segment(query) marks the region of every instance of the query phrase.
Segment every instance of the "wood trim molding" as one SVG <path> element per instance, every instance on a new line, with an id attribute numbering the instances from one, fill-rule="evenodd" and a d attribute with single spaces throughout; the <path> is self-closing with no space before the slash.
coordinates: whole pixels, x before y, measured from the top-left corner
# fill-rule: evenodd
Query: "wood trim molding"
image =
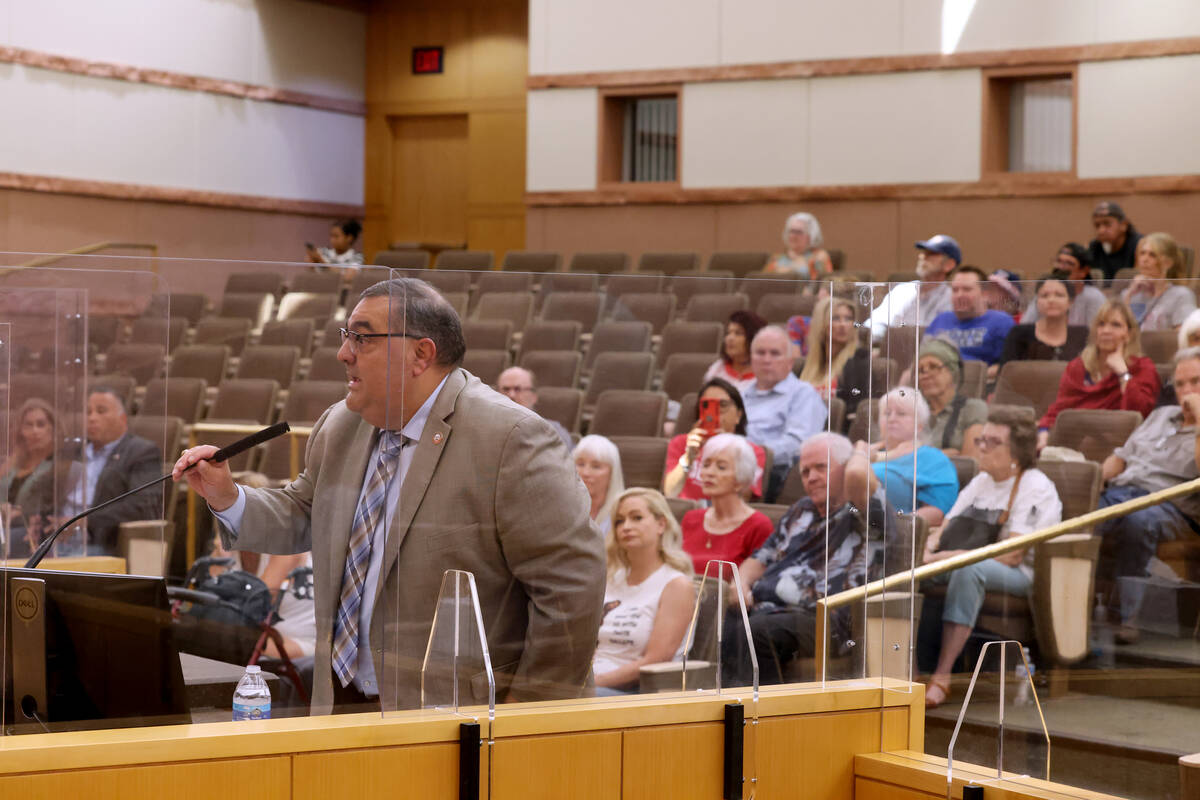
<path id="1" fill-rule="evenodd" d="M 924 200 L 1121 195 L 1135 193 L 1200 193 L 1200 175 L 1153 176 L 1120 178 L 1079 179 L 1065 175 L 1008 174 L 974 182 L 804 186 L 788 187 L 688 188 L 658 185 L 643 185 L 630 188 L 616 187 L 585 191 L 542 191 L 525 193 L 526 204 L 530 207 L 610 206 L 635 205 L 690 205 L 701 204 L 724 205 L 771 202 L 790 203 L 837 200 Z"/>
<path id="2" fill-rule="evenodd" d="M 1064 66 L 1078 63 L 1195 54 L 1200 53 L 1200 37 L 1177 38 L 1044 48 L 919 55 L 817 60 L 662 69 L 530 75 L 527 79 L 527 89 L 614 87 L 662 84 L 790 78 L 804 78 L 972 68 L 1006 68 Z"/>
<path id="3" fill-rule="evenodd" d="M 65 178 L 59 177 L 0 172 L 0 189 L 84 196 L 121 200 L 158 202 L 274 213 L 332 217 L 362 217 L 364 209 L 362 205 L 347 204 L 205 191 L 201 190 Z"/>
<path id="4" fill-rule="evenodd" d="M 366 102 L 195 75 L 64 56 L 21 48 L 0 46 L 0 62 L 65 73 L 228 96 L 242 99 L 291 105 L 356 116 L 366 116 Z"/>

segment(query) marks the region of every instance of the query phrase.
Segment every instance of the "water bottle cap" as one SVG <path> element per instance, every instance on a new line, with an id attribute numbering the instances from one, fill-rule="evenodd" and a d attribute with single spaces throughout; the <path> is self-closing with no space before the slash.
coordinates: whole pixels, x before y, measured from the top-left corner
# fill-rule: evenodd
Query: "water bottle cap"
<path id="1" fill-rule="evenodd" d="M 250 665 L 246 667 L 246 673 L 252 675 L 261 673 L 261 667 L 258 665 Z"/>

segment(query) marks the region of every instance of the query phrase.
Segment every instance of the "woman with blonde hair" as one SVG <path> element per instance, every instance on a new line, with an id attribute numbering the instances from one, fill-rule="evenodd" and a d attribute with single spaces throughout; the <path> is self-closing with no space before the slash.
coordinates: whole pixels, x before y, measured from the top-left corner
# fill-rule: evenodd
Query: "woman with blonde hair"
<path id="1" fill-rule="evenodd" d="M 1154 407 L 1162 386 L 1152 360 L 1141 354 L 1139 326 L 1131 310 L 1120 300 L 1112 299 L 1102 306 L 1092 323 L 1087 344 L 1081 355 L 1068 363 L 1060 383 L 1056 399 L 1039 422 L 1038 446 L 1039 450 L 1047 444 L 1050 430 L 1061 411 L 1072 408 L 1137 410 L 1144 418 Z"/>
<path id="2" fill-rule="evenodd" d="M 625 490 L 619 450 L 614 443 L 601 435 L 589 435 L 582 438 L 571 453 L 577 472 L 588 491 L 591 502 L 590 517 L 605 534 L 611 521 L 611 513 L 617 498 Z"/>
<path id="3" fill-rule="evenodd" d="M 654 489 L 632 488 L 621 493 L 616 501 L 607 538 L 607 582 L 604 601 L 604 609 L 593 666 L 598 696 L 636 692 L 640 668 L 645 664 L 674 660 L 678 656 L 694 607 L 691 560 L 681 547 L 681 532 L 665 498 Z"/>
<path id="4" fill-rule="evenodd" d="M 785 252 L 772 258 L 766 268 L 766 272 L 787 273 L 806 280 L 817 280 L 832 272 L 833 266 L 828 252 L 822 248 L 823 238 L 819 222 L 811 213 L 799 212 L 788 217 L 783 230 L 783 241 L 785 245 Z"/>
<path id="5" fill-rule="evenodd" d="M 1121 294 L 1142 330 L 1164 330 L 1178 327 L 1196 307 L 1196 299 L 1191 288 L 1176 284 L 1183 276 L 1183 257 L 1177 242 L 1167 233 L 1156 232 L 1145 235 L 1138 242 L 1136 252 L 1136 269 L 1138 274 Z"/>
<path id="6" fill-rule="evenodd" d="M 831 396 L 837 391 L 844 367 L 857 350 L 857 338 L 855 326 L 855 311 L 853 303 L 848 299 L 839 297 L 821 299 L 814 308 L 807 338 L 807 356 L 798 378 L 814 386 L 827 404 Z"/>

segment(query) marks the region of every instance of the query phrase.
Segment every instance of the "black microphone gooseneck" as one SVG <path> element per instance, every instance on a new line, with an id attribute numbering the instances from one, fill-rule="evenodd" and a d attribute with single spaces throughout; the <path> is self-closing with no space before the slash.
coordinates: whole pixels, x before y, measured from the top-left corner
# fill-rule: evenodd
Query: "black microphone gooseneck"
<path id="1" fill-rule="evenodd" d="M 150 488 L 171 478 L 173 473 L 169 473 L 93 507 L 87 509 L 68 520 L 41 543 L 23 566 L 27 569 L 35 568 L 45 556 L 57 538 L 62 532 L 90 514 L 144 490 Z M 216 463 L 221 463 L 249 449 L 290 431 L 290 425 L 284 420 L 241 439 L 219 450 L 206 460 Z M 186 472 L 194 467 L 195 463 L 183 470 Z"/>

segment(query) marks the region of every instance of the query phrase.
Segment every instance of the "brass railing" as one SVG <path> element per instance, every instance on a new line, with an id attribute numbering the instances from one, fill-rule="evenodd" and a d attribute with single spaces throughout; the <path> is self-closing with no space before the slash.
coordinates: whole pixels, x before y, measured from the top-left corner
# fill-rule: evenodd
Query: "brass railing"
<path id="1" fill-rule="evenodd" d="M 142 250 L 149 251 L 151 258 L 157 259 L 158 249 L 156 244 L 102 241 L 80 247 L 57 254 L 41 256 L 8 271 L 12 271 L 50 265 L 70 256 L 94 254 L 104 250 L 118 249 L 129 250 Z M 152 262 L 152 271 L 157 272 L 157 261 Z"/>
<path id="2" fill-rule="evenodd" d="M 897 588 L 913 586 L 920 581 L 989 559 L 1024 549 L 1068 533 L 1093 527 L 1101 523 L 1157 504 L 1200 491 L 1200 478 L 1128 501 L 1090 512 L 1037 531 L 1013 537 L 928 564 L 924 564 L 818 600 L 816 606 L 816 665 L 824 665 L 827 645 L 827 614 L 834 610 Z"/>

